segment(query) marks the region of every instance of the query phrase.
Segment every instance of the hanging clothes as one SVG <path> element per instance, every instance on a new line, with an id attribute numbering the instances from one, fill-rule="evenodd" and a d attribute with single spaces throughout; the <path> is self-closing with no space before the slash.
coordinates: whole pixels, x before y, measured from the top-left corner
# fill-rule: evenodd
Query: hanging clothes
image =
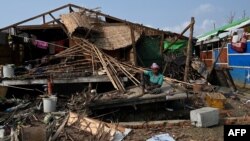
<path id="1" fill-rule="evenodd" d="M 242 30 L 238 30 L 236 35 L 233 35 L 231 42 L 232 46 L 232 49 L 239 53 L 244 53 L 246 51 L 247 45 L 247 38 L 246 33 Z"/>
<path id="2" fill-rule="evenodd" d="M 28 37 L 24 37 L 23 40 L 24 43 L 28 43 L 29 42 L 29 38 Z"/>
<path id="3" fill-rule="evenodd" d="M 37 47 L 43 49 L 47 49 L 48 47 L 48 42 L 41 41 L 37 40 L 36 40 L 32 43 Z"/>

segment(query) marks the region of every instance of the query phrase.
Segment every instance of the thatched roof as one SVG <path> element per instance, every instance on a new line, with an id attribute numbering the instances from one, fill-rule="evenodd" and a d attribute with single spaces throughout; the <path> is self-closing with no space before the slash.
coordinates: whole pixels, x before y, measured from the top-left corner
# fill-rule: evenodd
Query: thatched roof
<path id="1" fill-rule="evenodd" d="M 91 16 L 89 16 L 84 12 L 72 12 L 72 13 L 61 15 L 61 19 L 63 24 L 64 24 L 68 31 L 71 35 L 78 29 L 80 28 L 89 29 L 97 31 L 94 37 L 93 36 L 94 44 L 99 48 L 101 48 L 107 50 L 113 50 L 126 47 L 132 44 L 131 34 L 131 30 L 130 27 L 124 24 L 118 24 L 112 25 L 114 24 L 109 24 L 103 23 L 102 25 L 99 21 L 100 24 L 96 24 L 94 20 Z M 139 40 L 140 35 L 139 31 L 134 31 L 135 41 Z"/>
<path id="2" fill-rule="evenodd" d="M 92 26 L 91 21 L 90 17 L 89 17 L 83 12 L 71 12 L 73 13 L 65 14 L 61 15 L 61 18 L 62 22 L 65 26 L 70 34 L 71 34 L 78 28 L 84 28 L 89 29 L 93 28 L 93 24 Z"/>
<path id="3" fill-rule="evenodd" d="M 113 50 L 126 47 L 130 45 L 132 45 L 131 32 L 130 27 L 126 25 L 104 25 L 102 28 L 102 32 L 95 37 L 95 41 L 94 44 L 99 48 L 101 48 L 107 50 Z M 140 38 L 140 34 L 134 30 L 135 40 L 136 41 Z"/>

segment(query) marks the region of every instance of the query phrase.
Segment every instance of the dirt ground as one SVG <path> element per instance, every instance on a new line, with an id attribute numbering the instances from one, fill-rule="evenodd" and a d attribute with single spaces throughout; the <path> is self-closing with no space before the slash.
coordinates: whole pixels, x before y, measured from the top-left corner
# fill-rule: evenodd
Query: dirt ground
<path id="1" fill-rule="evenodd" d="M 221 125 L 219 126 L 208 128 L 198 128 L 190 126 L 182 127 L 176 126 L 163 128 L 161 129 L 139 129 L 133 130 L 129 136 L 124 140 L 126 141 L 144 141 L 148 139 L 154 135 L 164 133 L 169 133 L 170 137 L 171 136 L 178 141 L 223 141 L 223 126 Z"/>
<path id="2" fill-rule="evenodd" d="M 134 129 L 129 136 L 126 137 L 125 141 L 144 141 L 150 138 L 154 135 L 160 134 L 163 133 L 169 133 L 172 137 L 178 141 L 223 141 L 224 126 L 223 126 L 221 122 L 220 125 L 208 128 L 199 128 L 192 126 L 175 126 L 159 128 L 138 129 Z M 231 99 L 233 98 L 228 98 L 225 106 L 225 110 L 221 110 L 220 112 L 220 116 L 221 120 L 223 118 L 238 117 L 250 116 L 250 107 L 243 103 L 248 99 L 249 94 L 247 97 L 241 98 Z M 248 121 L 243 123 L 244 122 L 234 123 L 235 124 L 250 124 L 250 122 Z"/>

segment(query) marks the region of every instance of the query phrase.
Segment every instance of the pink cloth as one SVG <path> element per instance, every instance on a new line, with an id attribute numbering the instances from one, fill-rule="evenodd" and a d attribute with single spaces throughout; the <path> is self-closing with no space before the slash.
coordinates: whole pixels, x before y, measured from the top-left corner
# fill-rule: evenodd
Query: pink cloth
<path id="1" fill-rule="evenodd" d="M 48 43 L 43 41 L 35 40 L 35 45 L 39 48 L 43 49 L 47 49 L 48 47 Z"/>

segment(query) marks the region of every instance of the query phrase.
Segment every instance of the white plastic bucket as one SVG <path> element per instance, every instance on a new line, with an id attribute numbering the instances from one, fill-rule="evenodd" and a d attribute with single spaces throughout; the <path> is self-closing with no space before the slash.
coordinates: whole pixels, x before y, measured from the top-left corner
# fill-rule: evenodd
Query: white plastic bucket
<path id="1" fill-rule="evenodd" d="M 45 113 L 51 112 L 55 112 L 56 110 L 57 97 L 53 96 L 52 96 L 48 98 L 43 98 L 43 108 Z"/>
<path id="2" fill-rule="evenodd" d="M 4 138 L 5 129 L 1 127 L 0 128 L 0 139 Z"/>
<path id="3" fill-rule="evenodd" d="M 14 65 L 12 64 L 6 64 L 8 65 L 4 65 L 3 68 L 3 77 L 6 78 L 13 78 L 14 76 Z"/>

